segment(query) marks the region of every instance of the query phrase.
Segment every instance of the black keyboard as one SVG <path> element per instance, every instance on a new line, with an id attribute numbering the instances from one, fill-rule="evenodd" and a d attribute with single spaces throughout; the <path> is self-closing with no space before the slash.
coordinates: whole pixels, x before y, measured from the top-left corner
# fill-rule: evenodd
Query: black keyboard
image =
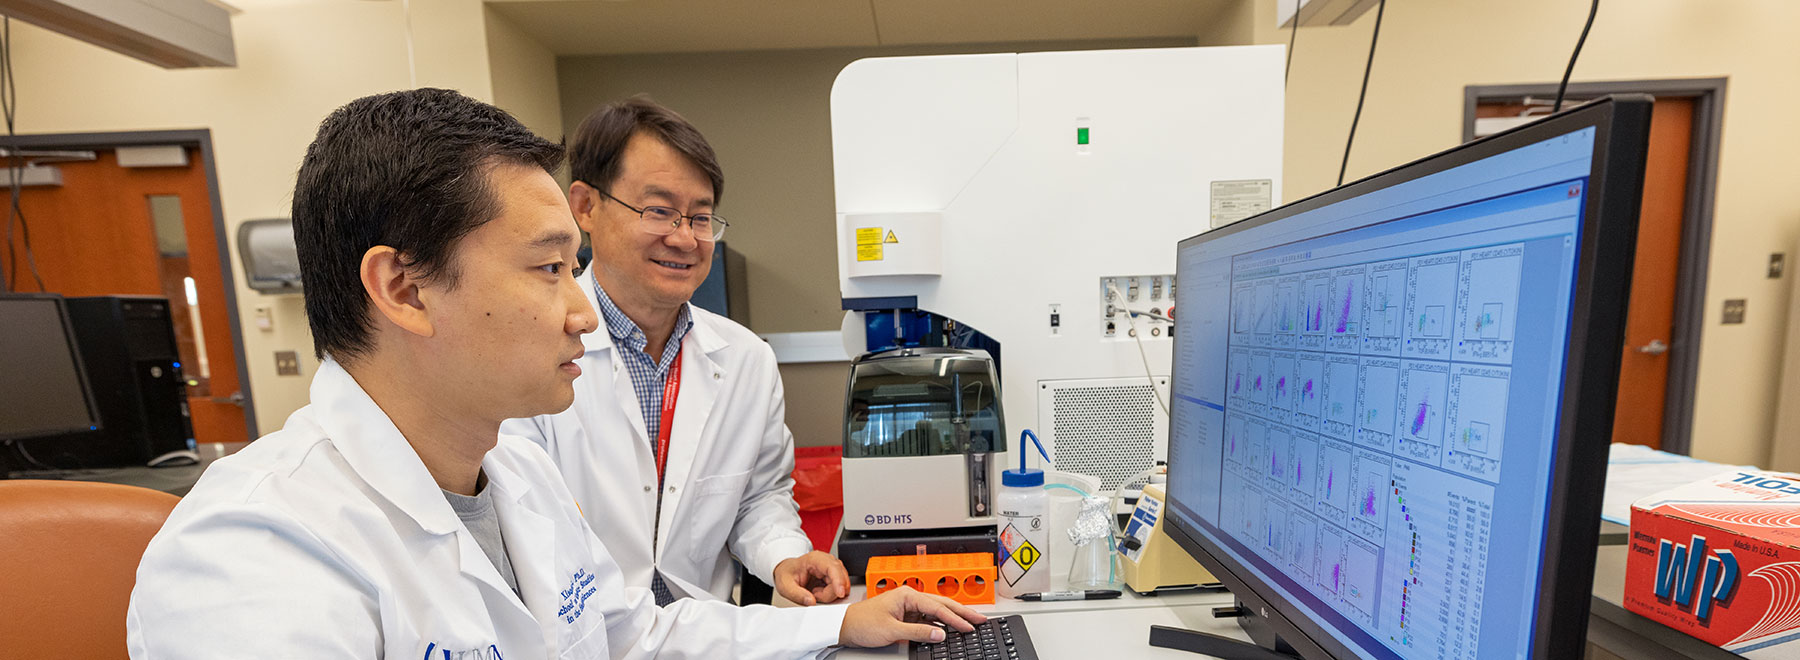
<path id="1" fill-rule="evenodd" d="M 976 624 L 973 631 L 965 633 L 946 627 L 946 638 L 942 643 L 911 643 L 910 656 L 913 660 L 1037 660 L 1036 652 L 1020 615 L 990 617 L 984 624 Z"/>

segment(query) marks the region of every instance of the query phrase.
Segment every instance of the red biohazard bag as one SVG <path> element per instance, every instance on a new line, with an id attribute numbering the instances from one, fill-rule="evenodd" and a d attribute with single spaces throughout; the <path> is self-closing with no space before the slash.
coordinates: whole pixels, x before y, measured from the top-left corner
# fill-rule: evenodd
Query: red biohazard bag
<path id="1" fill-rule="evenodd" d="M 802 447 L 795 450 L 796 459 L 793 477 L 795 482 L 794 495 L 801 511 L 820 511 L 843 506 L 841 455 L 842 449 L 838 446 L 822 447 Z"/>
<path id="2" fill-rule="evenodd" d="M 837 529 L 843 515 L 842 474 L 841 458 L 842 450 L 840 446 L 795 448 L 795 468 L 792 475 L 795 482 L 794 494 L 800 513 L 802 528 L 816 549 L 829 550 L 832 546 Z"/>

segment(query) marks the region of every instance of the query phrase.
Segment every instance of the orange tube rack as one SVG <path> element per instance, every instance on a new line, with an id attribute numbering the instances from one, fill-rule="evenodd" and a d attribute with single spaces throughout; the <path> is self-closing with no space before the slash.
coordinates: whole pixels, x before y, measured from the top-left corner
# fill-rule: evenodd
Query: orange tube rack
<path id="1" fill-rule="evenodd" d="M 881 556 L 870 558 L 865 571 L 865 582 L 868 586 L 867 595 L 871 597 L 907 585 L 917 591 L 941 595 L 966 605 L 995 603 L 994 582 L 996 571 L 993 553 L 957 553 L 944 554 Z"/>

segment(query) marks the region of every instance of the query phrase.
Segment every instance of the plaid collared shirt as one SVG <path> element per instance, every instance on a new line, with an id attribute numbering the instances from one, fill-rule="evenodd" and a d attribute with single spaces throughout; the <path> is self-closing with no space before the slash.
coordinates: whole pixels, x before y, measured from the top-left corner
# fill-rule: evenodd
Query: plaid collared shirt
<path id="1" fill-rule="evenodd" d="M 668 371 L 679 354 L 682 341 L 693 325 L 688 303 L 681 305 L 673 331 L 659 359 L 653 360 L 646 352 L 647 338 L 639 326 L 616 307 L 596 279 L 594 288 L 607 329 L 630 376 L 648 435 L 647 439 L 653 458 L 658 450 L 656 440 L 660 431 L 660 413 Z M 658 606 L 667 606 L 676 599 L 663 577 L 659 568 L 652 571 L 651 590 Z M 660 515 L 663 491 L 656 492 L 658 519 Z M 660 520 L 653 529 L 652 548 L 660 531 Z"/>
<path id="2" fill-rule="evenodd" d="M 607 329 L 630 376 L 641 411 L 653 455 L 656 450 L 656 439 L 660 431 L 660 413 L 667 374 L 679 353 L 683 339 L 693 325 L 689 306 L 686 302 L 680 307 L 674 328 L 659 358 L 654 360 L 646 352 L 647 338 L 639 326 L 617 308 L 596 280 L 595 289 Z"/>

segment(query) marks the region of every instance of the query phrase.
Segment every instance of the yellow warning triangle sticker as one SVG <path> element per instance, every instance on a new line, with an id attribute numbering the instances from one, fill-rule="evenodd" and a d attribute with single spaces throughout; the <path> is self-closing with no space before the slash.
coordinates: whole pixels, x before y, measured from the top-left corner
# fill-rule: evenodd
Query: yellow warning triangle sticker
<path id="1" fill-rule="evenodd" d="M 889 230 L 883 243 L 891 243 L 896 244 L 899 242 L 896 235 L 893 230 Z"/>

